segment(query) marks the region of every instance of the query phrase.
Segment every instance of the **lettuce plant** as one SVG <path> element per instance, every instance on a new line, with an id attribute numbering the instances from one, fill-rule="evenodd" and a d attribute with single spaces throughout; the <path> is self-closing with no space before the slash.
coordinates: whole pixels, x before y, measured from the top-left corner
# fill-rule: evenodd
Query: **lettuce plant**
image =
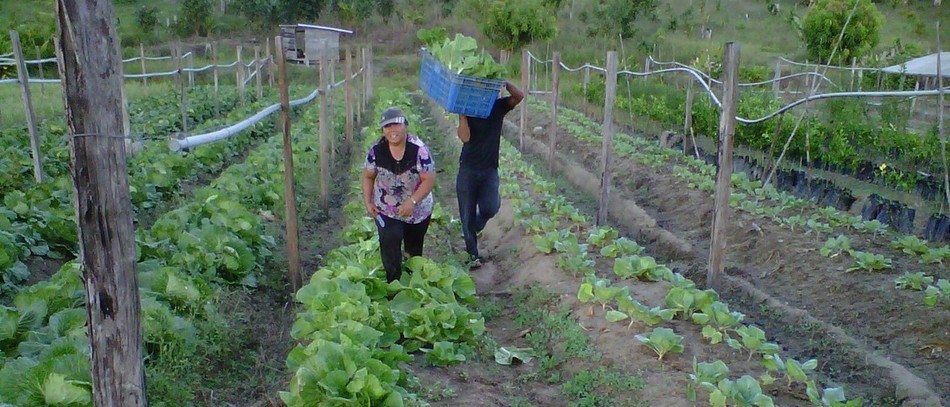
<path id="1" fill-rule="evenodd" d="M 669 281 L 672 277 L 673 272 L 665 266 L 659 265 L 653 257 L 647 256 L 632 255 L 619 258 L 615 261 L 613 269 L 614 273 L 619 277 L 624 279 L 633 278 L 637 278 L 649 281 Z"/>
<path id="2" fill-rule="evenodd" d="M 905 236 L 898 238 L 891 242 L 891 246 L 896 249 L 901 251 L 906 254 L 911 255 L 922 255 L 928 252 L 931 249 L 927 246 L 928 241 L 920 239 L 916 236 L 910 235 L 905 235 Z"/>
<path id="3" fill-rule="evenodd" d="M 721 380 L 716 387 L 710 394 L 710 405 L 714 407 L 724 407 L 728 405 L 740 407 L 773 407 L 774 403 L 772 399 L 763 393 L 757 380 L 747 375 L 745 375 L 735 381 L 728 379 Z"/>
<path id="4" fill-rule="evenodd" d="M 647 335 L 636 335 L 634 339 L 646 345 L 658 355 L 660 362 L 666 354 L 670 352 L 683 352 L 683 344 L 682 346 L 683 337 L 676 334 L 672 329 L 666 328 L 656 328 Z"/>
<path id="5" fill-rule="evenodd" d="M 765 355 L 778 353 L 780 349 L 778 345 L 774 343 L 768 342 L 764 332 L 760 328 L 750 325 L 745 325 L 737 329 L 736 332 L 740 337 L 742 346 L 746 348 L 749 352 L 747 360 L 751 360 L 752 356 L 757 353 Z"/>
<path id="6" fill-rule="evenodd" d="M 687 288 L 675 286 L 670 289 L 665 299 L 666 306 L 676 312 L 681 314 L 684 319 L 688 319 L 692 315 L 694 311 L 705 307 L 720 298 L 714 290 L 699 290 L 695 288 Z"/>
<path id="7" fill-rule="evenodd" d="M 689 400 L 695 402 L 697 398 L 696 389 L 703 386 L 711 391 L 716 389 L 716 384 L 727 377 L 729 369 L 723 361 L 719 360 L 710 363 L 706 362 L 701 362 L 697 363 L 697 359 L 694 356 L 692 366 L 694 372 L 689 374 L 689 382 L 687 388 L 687 396 Z"/>
<path id="8" fill-rule="evenodd" d="M 929 285 L 925 291 L 925 297 L 924 302 L 927 306 L 934 307 L 938 304 L 942 303 L 946 306 L 950 307 L 950 282 L 946 279 L 939 279 L 936 285 Z"/>
<path id="9" fill-rule="evenodd" d="M 924 290 L 924 287 L 932 283 L 934 278 L 926 275 L 922 272 L 917 272 L 913 273 L 905 272 L 905 274 L 897 279 L 896 278 L 895 284 L 896 288 L 909 289 L 919 291 Z"/>
<path id="10" fill-rule="evenodd" d="M 849 268 L 845 272 L 850 272 L 858 270 L 875 271 L 894 268 L 893 267 L 891 259 L 887 258 L 880 254 L 857 251 L 853 251 L 852 254 L 856 262 Z"/>
<path id="11" fill-rule="evenodd" d="M 636 242 L 625 237 L 620 237 L 609 244 L 601 248 L 600 253 L 603 256 L 611 258 L 615 258 L 623 256 L 637 255 L 643 252 L 644 248 L 636 243 Z"/>
<path id="12" fill-rule="evenodd" d="M 703 337 L 709 339 L 711 343 L 715 344 L 725 340 L 727 344 L 734 348 L 741 346 L 736 340 L 730 337 L 729 332 L 734 331 L 744 318 L 744 314 L 736 311 L 730 311 L 727 304 L 719 301 L 716 301 L 700 310 L 703 312 L 697 312 L 692 314 L 692 320 L 696 323 L 704 326 L 702 330 Z"/>
<path id="13" fill-rule="evenodd" d="M 608 226 L 600 226 L 590 231 L 587 241 L 588 244 L 595 247 L 603 247 L 610 241 L 617 239 L 619 235 L 618 231 Z"/>
<path id="14" fill-rule="evenodd" d="M 828 239 L 820 250 L 820 254 L 823 256 L 833 258 L 844 253 L 850 253 L 853 251 L 851 247 L 851 240 L 848 236 L 840 235 L 836 237 Z"/>

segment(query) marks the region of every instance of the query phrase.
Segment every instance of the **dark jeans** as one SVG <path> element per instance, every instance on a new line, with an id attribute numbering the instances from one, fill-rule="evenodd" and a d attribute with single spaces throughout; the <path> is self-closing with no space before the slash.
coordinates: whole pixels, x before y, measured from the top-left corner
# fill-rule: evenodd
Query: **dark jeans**
<path id="1" fill-rule="evenodd" d="M 412 224 L 380 215 L 385 223 L 385 227 L 380 227 L 378 220 L 376 223 L 378 231 L 380 244 L 380 252 L 384 269 L 386 273 L 387 283 L 400 279 L 402 272 L 402 257 L 403 241 L 405 245 L 405 251 L 411 256 L 422 256 L 424 240 L 431 218 L 429 217 L 417 224 Z"/>
<path id="2" fill-rule="evenodd" d="M 495 216 L 499 210 L 501 203 L 499 192 L 499 179 L 498 172 L 495 168 L 480 170 L 460 168 L 458 173 L 456 186 L 460 217 L 467 252 L 473 256 L 478 256 L 477 235 L 486 225 L 489 219 Z"/>

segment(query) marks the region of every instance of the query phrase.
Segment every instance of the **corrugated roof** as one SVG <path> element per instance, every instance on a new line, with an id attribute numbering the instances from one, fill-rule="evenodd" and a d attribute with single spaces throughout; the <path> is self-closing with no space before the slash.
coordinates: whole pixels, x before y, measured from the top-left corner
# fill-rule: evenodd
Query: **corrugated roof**
<path id="1" fill-rule="evenodd" d="M 918 76 L 924 76 L 937 77 L 937 58 L 938 54 L 934 53 L 926 56 L 913 59 L 900 64 L 887 67 L 882 69 L 884 72 Z M 950 77 L 950 52 L 940 52 L 941 74 L 944 77 Z"/>
<path id="2" fill-rule="evenodd" d="M 340 33 L 351 34 L 353 33 L 353 31 L 339 28 L 324 26 L 315 25 L 309 24 L 297 23 L 299 24 L 283 24 L 278 27 L 284 28 L 295 27 L 307 29 L 315 29 L 319 30 L 332 31 Z"/>

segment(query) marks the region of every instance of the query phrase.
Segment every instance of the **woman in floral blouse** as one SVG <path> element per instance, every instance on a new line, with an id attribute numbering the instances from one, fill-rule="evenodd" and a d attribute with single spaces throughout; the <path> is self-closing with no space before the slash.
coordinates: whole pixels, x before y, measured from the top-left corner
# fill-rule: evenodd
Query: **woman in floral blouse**
<path id="1" fill-rule="evenodd" d="M 435 167 L 430 153 L 424 143 L 417 137 L 408 134 L 408 120 L 403 112 L 397 108 L 392 107 L 383 112 L 380 124 L 384 136 L 370 148 L 364 165 L 362 181 L 362 193 L 365 207 L 370 216 L 375 217 L 378 230 L 381 256 L 386 275 L 387 282 L 398 280 L 402 273 L 402 246 L 405 241 L 405 251 L 411 256 L 421 256 L 425 237 L 429 224 L 434 203 L 431 192 L 435 183 Z"/>

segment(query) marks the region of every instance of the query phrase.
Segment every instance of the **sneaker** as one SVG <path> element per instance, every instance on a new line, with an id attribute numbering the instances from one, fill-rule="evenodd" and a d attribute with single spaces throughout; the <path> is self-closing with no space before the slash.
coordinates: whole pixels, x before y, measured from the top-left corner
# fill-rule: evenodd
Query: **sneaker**
<path id="1" fill-rule="evenodd" d="M 469 262 L 469 266 L 470 270 L 472 270 L 480 268 L 483 264 L 483 258 L 479 256 L 472 256 L 470 261 Z"/>

